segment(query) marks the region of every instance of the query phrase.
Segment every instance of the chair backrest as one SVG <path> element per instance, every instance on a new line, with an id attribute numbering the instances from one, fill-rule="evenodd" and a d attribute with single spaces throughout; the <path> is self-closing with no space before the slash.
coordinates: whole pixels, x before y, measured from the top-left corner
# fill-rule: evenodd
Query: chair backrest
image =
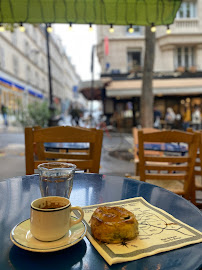
<path id="1" fill-rule="evenodd" d="M 194 167 L 197 151 L 199 139 L 199 135 L 197 134 L 190 133 L 177 130 L 171 130 L 167 131 L 155 132 L 149 133 L 145 133 L 142 131 L 138 131 L 139 148 L 139 152 L 140 180 L 144 181 L 149 180 L 179 180 L 183 182 L 184 186 L 183 190 L 182 195 L 188 199 L 191 195 L 191 188 L 193 180 L 193 175 Z M 144 143 L 148 142 L 161 143 L 182 143 L 187 144 L 188 150 L 187 154 L 184 156 L 177 156 L 170 152 L 169 155 L 165 155 L 160 157 L 146 155 L 144 149 Z"/>
<path id="2" fill-rule="evenodd" d="M 56 161 L 57 160 L 65 162 L 69 162 L 77 165 L 77 168 L 84 171 L 92 173 L 99 173 L 100 162 L 102 146 L 103 132 L 102 130 L 91 129 L 79 127 L 65 126 L 59 126 L 55 127 L 44 128 L 36 127 L 35 128 L 29 127 L 25 127 L 25 150 L 26 172 L 27 175 L 32 174 L 39 164 L 46 162 Z M 87 151 L 77 150 L 69 152 L 67 151 L 66 153 L 57 151 L 58 152 L 48 151 L 45 150 L 44 143 L 52 142 L 61 143 L 65 142 L 82 143 L 89 143 L 89 150 Z"/>
<path id="3" fill-rule="evenodd" d="M 132 132 L 133 130 L 133 137 L 134 153 L 134 160 L 137 161 L 139 160 L 138 151 L 138 128 L 134 127 L 133 126 Z M 145 133 L 160 132 L 161 130 L 154 128 L 141 128 L 141 130 Z M 160 155 L 160 156 L 164 153 L 155 151 L 154 155 Z M 146 153 L 150 153 L 150 155 L 153 151 L 151 150 L 147 151 L 146 149 L 145 151 Z"/>
<path id="4" fill-rule="evenodd" d="M 194 169 L 195 186 L 195 190 L 202 190 L 202 131 L 193 131 L 193 129 L 192 128 L 188 128 L 187 131 L 190 132 L 199 134 L 200 140 L 199 138 L 199 142 L 197 154 Z"/>

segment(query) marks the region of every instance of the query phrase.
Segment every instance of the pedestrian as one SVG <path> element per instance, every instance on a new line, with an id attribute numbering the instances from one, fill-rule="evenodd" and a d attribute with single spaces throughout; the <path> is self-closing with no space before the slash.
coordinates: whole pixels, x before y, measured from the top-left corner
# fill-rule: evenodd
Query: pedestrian
<path id="1" fill-rule="evenodd" d="M 194 110 L 192 114 L 192 125 L 194 130 L 200 130 L 201 128 L 201 113 L 198 105 L 195 105 L 194 108 Z"/>
<path id="2" fill-rule="evenodd" d="M 180 113 L 177 113 L 175 119 L 173 126 L 174 129 L 177 129 L 182 130 L 183 128 L 183 126 L 182 117 Z"/>
<path id="3" fill-rule="evenodd" d="M 190 124 L 191 118 L 191 112 L 190 105 L 188 104 L 185 105 L 185 110 L 183 120 L 183 127 L 184 131 L 186 131 Z"/>
<path id="4" fill-rule="evenodd" d="M 174 110 L 170 107 L 168 107 L 167 110 L 165 118 L 166 124 L 168 126 L 171 128 L 172 128 L 175 120 L 175 116 L 176 118 Z"/>
<path id="5" fill-rule="evenodd" d="M 154 120 L 154 128 L 160 129 L 161 127 L 161 122 L 160 121 L 161 117 L 161 113 L 155 106 L 154 108 L 154 116 L 153 114 Z"/>
<path id="6" fill-rule="evenodd" d="M 3 103 L 1 106 L 1 110 L 3 117 L 4 120 L 4 124 L 7 128 L 8 125 L 7 114 L 7 108 Z"/>
<path id="7" fill-rule="evenodd" d="M 79 125 L 79 121 L 82 114 L 82 111 L 77 107 L 79 106 L 75 106 L 75 108 L 73 107 L 70 109 L 71 121 L 72 126 L 76 126 L 74 125 L 78 126 Z"/>

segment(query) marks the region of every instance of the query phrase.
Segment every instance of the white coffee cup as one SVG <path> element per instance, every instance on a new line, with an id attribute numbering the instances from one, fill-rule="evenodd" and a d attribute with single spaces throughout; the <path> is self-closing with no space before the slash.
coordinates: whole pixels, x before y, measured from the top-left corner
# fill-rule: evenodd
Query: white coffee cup
<path id="1" fill-rule="evenodd" d="M 69 229 L 74 225 L 78 223 L 82 220 L 84 213 L 81 207 L 77 206 L 73 207 L 68 199 L 64 197 L 54 196 L 50 196 L 48 197 L 44 197 L 34 200 L 31 204 L 30 226 L 30 230 L 33 236 L 37 239 L 43 241 L 54 241 L 59 239 L 69 232 Z M 78 210 L 81 215 L 79 219 L 75 220 L 71 219 L 71 212 L 74 210 Z"/>

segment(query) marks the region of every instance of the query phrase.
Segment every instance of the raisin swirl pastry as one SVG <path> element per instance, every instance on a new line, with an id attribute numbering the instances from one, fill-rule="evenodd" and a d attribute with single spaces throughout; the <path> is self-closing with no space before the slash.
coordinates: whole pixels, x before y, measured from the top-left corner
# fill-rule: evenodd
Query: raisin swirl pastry
<path id="1" fill-rule="evenodd" d="M 134 239 L 138 234 L 138 223 L 133 213 L 129 211 L 122 207 L 113 207 L 101 206 L 96 209 L 93 214 L 90 221 L 91 225 L 91 231 L 94 238 L 102 242 L 111 243 L 119 243 Z"/>

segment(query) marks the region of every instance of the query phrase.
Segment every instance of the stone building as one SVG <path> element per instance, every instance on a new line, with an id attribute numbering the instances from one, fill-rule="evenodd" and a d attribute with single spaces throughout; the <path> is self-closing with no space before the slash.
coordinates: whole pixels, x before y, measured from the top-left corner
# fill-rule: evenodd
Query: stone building
<path id="1" fill-rule="evenodd" d="M 172 107 L 176 113 L 183 114 L 185 104 L 188 104 L 192 109 L 196 104 L 201 106 L 202 84 L 202 1 L 196 0 L 186 0 L 183 1 L 173 24 L 169 26 L 156 26 L 156 33 L 155 57 L 154 68 L 153 93 L 155 97 L 155 104 L 162 113 L 162 118 L 164 118 L 167 107 Z M 106 77 L 111 78 L 111 82 L 105 88 L 105 112 L 110 117 L 117 110 L 126 126 L 136 125 L 138 120 L 142 80 L 142 72 L 144 64 L 145 42 L 145 29 L 141 26 L 133 26 L 133 33 L 128 33 L 129 27 L 121 26 L 114 26 L 114 33 L 109 33 L 109 26 L 98 26 L 97 35 L 97 53 L 102 72 L 101 77 Z"/>
<path id="2" fill-rule="evenodd" d="M 6 105 L 12 112 L 16 112 L 18 109 L 19 100 L 24 106 L 35 100 L 50 100 L 47 57 L 47 51 L 45 30 L 45 26 L 37 25 L 25 24 L 25 32 L 21 32 L 18 27 L 14 28 L 14 32 L 8 31 L 0 32 L 0 103 Z M 86 101 L 82 95 L 76 95 L 78 86 L 81 80 L 70 60 L 66 54 L 64 49 L 60 41 L 56 35 L 51 33 L 49 37 L 50 56 L 51 62 L 50 60 L 52 83 L 53 101 L 56 107 L 64 111 L 68 108 L 70 104 L 76 100 L 85 106 Z"/>

